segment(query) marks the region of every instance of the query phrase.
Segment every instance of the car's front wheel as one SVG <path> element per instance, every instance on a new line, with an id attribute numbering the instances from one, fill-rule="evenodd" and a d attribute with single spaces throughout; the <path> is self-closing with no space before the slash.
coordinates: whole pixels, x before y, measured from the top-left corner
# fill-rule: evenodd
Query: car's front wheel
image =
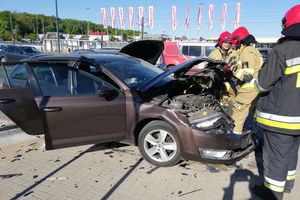
<path id="1" fill-rule="evenodd" d="M 7 58 L 5 57 L 1 57 L 0 61 L 4 63 L 5 62 L 7 62 Z"/>
<path id="2" fill-rule="evenodd" d="M 150 163 L 157 166 L 172 166 L 178 163 L 181 159 L 180 152 L 180 147 L 178 137 L 176 133 L 172 127 L 167 123 L 163 121 L 152 121 L 145 126 L 141 131 L 138 138 L 138 143 L 139 149 L 143 157 Z"/>

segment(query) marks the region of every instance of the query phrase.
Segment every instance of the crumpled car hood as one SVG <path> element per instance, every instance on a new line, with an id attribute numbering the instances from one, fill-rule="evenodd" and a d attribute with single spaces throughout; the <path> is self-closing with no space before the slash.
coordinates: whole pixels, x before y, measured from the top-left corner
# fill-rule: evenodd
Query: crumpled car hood
<path id="1" fill-rule="evenodd" d="M 177 77 L 179 77 L 183 75 L 187 72 L 194 66 L 202 62 L 217 63 L 217 62 L 205 57 L 197 57 L 199 58 L 195 58 L 180 64 L 165 71 L 154 78 L 146 82 L 139 87 L 138 90 L 142 92 L 145 92 L 154 87 L 161 81 L 165 78 L 173 74 Z"/>

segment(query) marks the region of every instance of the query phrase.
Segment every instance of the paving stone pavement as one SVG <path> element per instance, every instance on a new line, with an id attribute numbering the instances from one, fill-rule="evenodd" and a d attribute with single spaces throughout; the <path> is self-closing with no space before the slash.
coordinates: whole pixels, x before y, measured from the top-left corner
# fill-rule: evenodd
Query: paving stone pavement
<path id="1" fill-rule="evenodd" d="M 231 166 L 212 164 L 207 164 L 191 161 L 185 161 L 173 167 L 159 168 L 153 166 L 142 159 L 137 147 L 114 143 L 91 145 L 48 151 L 43 151 L 43 137 L 0 146 L 0 200 L 12 199 L 71 200 L 83 199 L 138 200 L 166 200 L 170 199 L 191 200 L 195 199 L 212 200 L 235 200 L 258 199 L 249 190 L 249 186 L 260 182 L 256 159 L 261 166 L 261 155 L 252 153 L 244 159 Z M 285 200 L 298 200 L 300 184 L 296 182 L 295 188 L 292 194 L 285 195 Z"/>

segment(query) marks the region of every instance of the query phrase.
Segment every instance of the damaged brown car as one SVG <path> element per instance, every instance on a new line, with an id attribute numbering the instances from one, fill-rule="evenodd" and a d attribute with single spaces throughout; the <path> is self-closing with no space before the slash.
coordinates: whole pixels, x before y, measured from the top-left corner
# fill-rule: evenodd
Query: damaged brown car
<path id="1" fill-rule="evenodd" d="M 144 41 L 133 43 L 125 47 L 118 53 L 110 54 L 58 55 L 44 55 L 32 57 L 19 63 L 2 63 L 1 69 L 2 85 L 0 92 L 0 109 L 24 131 L 30 135 L 45 134 L 46 149 L 54 149 L 94 143 L 101 143 L 115 141 L 124 141 L 137 145 L 143 157 L 149 162 L 158 166 L 171 166 L 177 164 L 180 159 L 199 160 L 213 162 L 233 162 L 252 152 L 254 144 L 249 130 L 240 135 L 232 134 L 233 122 L 225 107 L 219 103 L 220 93 L 223 88 L 224 74 L 221 63 L 214 62 L 206 58 L 196 58 L 181 64 L 166 71 L 153 67 L 164 48 L 162 42 L 156 41 Z M 208 62 L 207 67 L 192 75 L 185 75 L 191 68 L 202 62 Z"/>

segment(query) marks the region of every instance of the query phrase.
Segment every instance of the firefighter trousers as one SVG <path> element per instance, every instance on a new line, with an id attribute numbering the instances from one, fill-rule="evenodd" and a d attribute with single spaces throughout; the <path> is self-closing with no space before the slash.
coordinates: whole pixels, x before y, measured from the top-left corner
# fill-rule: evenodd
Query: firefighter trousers
<path id="1" fill-rule="evenodd" d="M 234 126 L 233 132 L 237 134 L 241 134 L 242 133 L 244 124 L 246 119 L 250 112 L 254 111 L 255 105 L 256 107 L 257 96 L 258 92 L 254 90 L 256 89 L 246 89 L 242 88 L 238 91 L 237 95 L 234 100 L 233 110 L 232 114 L 232 118 L 234 121 L 235 128 Z"/>
<path id="2" fill-rule="evenodd" d="M 264 186 L 270 190 L 278 199 L 283 199 L 283 191 L 289 191 L 293 188 L 295 179 L 296 170 L 298 159 L 298 153 L 300 141 L 300 136 L 288 135 L 270 131 L 264 129 L 263 161 L 264 165 Z"/>

